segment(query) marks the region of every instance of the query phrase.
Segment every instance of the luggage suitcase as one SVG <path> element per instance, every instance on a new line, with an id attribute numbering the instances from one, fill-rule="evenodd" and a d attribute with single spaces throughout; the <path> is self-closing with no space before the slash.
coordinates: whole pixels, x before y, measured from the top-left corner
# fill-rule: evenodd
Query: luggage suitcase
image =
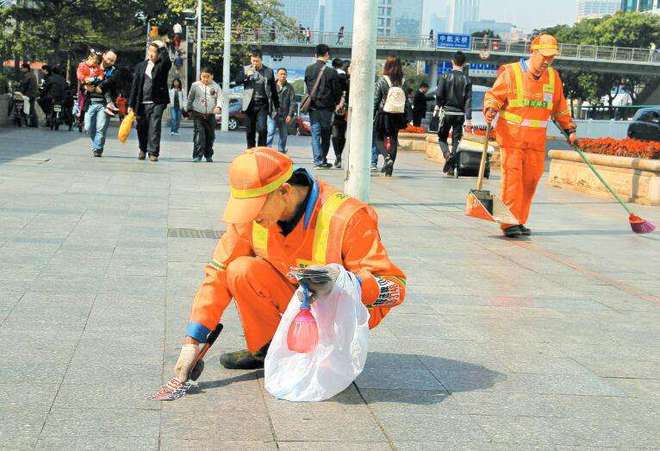
<path id="1" fill-rule="evenodd" d="M 457 152 L 456 159 L 457 162 L 454 168 L 454 177 L 465 176 L 477 176 L 479 172 L 479 168 L 481 160 L 481 152 L 459 148 Z M 485 178 L 489 178 L 490 174 L 490 154 L 486 161 L 485 175 L 484 173 Z"/>

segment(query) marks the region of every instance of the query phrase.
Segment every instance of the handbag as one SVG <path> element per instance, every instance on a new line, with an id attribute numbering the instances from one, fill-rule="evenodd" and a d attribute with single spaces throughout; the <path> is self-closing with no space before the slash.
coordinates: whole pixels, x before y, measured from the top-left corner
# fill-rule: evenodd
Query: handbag
<path id="1" fill-rule="evenodd" d="M 310 93 L 305 95 L 302 100 L 300 108 L 300 111 L 306 113 L 310 110 L 312 98 L 315 96 L 319 86 L 321 78 L 327 66 L 322 66 L 324 67 L 320 70 Z"/>

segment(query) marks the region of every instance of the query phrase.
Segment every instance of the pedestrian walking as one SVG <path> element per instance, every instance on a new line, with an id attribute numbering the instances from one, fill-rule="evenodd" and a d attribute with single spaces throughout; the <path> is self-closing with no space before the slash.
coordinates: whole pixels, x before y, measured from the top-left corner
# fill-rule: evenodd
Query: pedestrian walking
<path id="1" fill-rule="evenodd" d="M 86 97 L 84 117 L 84 128 L 90 135 L 92 155 L 98 158 L 102 157 L 110 118 L 118 111 L 114 104 L 116 95 L 118 72 L 115 66 L 117 55 L 114 50 L 108 50 L 101 55 L 101 64 L 97 67 L 101 72 L 94 77 L 87 79 L 86 90 Z"/>
<path id="2" fill-rule="evenodd" d="M 310 28 L 307 28 L 305 31 L 306 42 L 309 43 L 311 42 L 312 34 L 312 32 Z"/>
<path id="3" fill-rule="evenodd" d="M 296 111 L 295 91 L 293 86 L 287 81 L 288 71 L 284 68 L 277 69 L 277 92 L 279 100 L 279 108 L 273 115 L 268 117 L 268 129 L 267 146 L 272 147 L 276 133 L 278 136 L 278 150 L 282 153 L 287 153 L 286 144 L 287 144 L 289 124 L 293 121 Z"/>
<path id="4" fill-rule="evenodd" d="M 422 120 L 426 116 L 427 110 L 427 93 L 429 89 L 428 83 L 422 82 L 419 88 L 415 93 L 413 99 L 413 125 L 417 127 L 421 126 Z"/>
<path id="5" fill-rule="evenodd" d="M 251 64 L 243 67 L 239 74 L 238 81 L 244 88 L 242 99 L 242 109 L 248 117 L 246 134 L 247 148 L 266 146 L 268 133 L 267 120 L 269 115 L 278 110 L 280 106 L 274 74 L 271 68 L 263 64 L 261 49 L 252 49 L 250 56 Z M 258 133 L 258 141 L 256 138 Z"/>
<path id="6" fill-rule="evenodd" d="M 332 61 L 332 66 L 337 72 L 338 83 L 341 94 L 341 99 L 335 110 L 333 119 L 331 136 L 332 140 L 332 145 L 335 156 L 334 168 L 340 169 L 342 165 L 342 155 L 346 141 L 348 108 L 349 78 L 347 72 L 348 66 L 342 59 L 336 58 Z"/>
<path id="7" fill-rule="evenodd" d="M 387 176 L 391 176 L 397 155 L 398 145 L 398 132 L 405 127 L 412 117 L 412 109 L 402 88 L 404 82 L 402 65 L 400 59 L 394 56 L 389 56 L 385 62 L 382 77 L 377 80 L 375 88 L 374 103 L 374 134 L 373 138 L 379 153 L 383 155 L 385 162 L 381 171 Z"/>
<path id="8" fill-rule="evenodd" d="M 453 173 L 456 162 L 457 151 L 463 135 L 463 124 L 471 125 L 472 111 L 471 101 L 472 97 L 472 81 L 463 71 L 466 59 L 462 51 L 457 51 L 452 58 L 452 71 L 444 74 L 439 80 L 436 92 L 436 104 L 440 111 L 439 115 L 440 119 L 438 132 L 439 144 L 445 160 L 443 172 L 447 174 Z M 448 138 L 450 131 L 452 135 L 452 146 L 450 151 L 448 143 Z"/>
<path id="9" fill-rule="evenodd" d="M 185 383 L 194 365 L 200 343 L 206 342 L 208 334 L 216 327 L 233 298 L 236 303 L 248 349 L 222 354 L 219 362 L 228 369 L 250 369 L 263 368 L 265 356 L 285 310 L 297 287 L 288 276 L 290 268 L 301 265 L 312 257 L 328 264 L 337 263 L 360 278 L 361 300 L 369 309 L 369 328 L 375 328 L 391 310 L 404 301 L 406 292 L 406 276 L 391 260 L 381 241 L 375 213 L 370 206 L 335 190 L 328 184 L 314 177 L 304 168 L 294 170 L 291 158 L 272 149 L 247 149 L 232 161 L 227 178 L 231 186 L 231 196 L 224 213 L 227 230 L 221 237 L 210 262 L 205 268 L 206 274 L 193 302 L 180 355 L 175 367 L 176 378 Z M 332 291 L 333 283 L 327 282 L 311 288 L 319 293 Z"/>
<path id="10" fill-rule="evenodd" d="M 344 37 L 344 33 L 345 27 L 342 25 L 339 29 L 338 33 L 337 34 L 337 40 L 336 44 L 338 45 L 342 45 L 343 43 Z"/>
<path id="11" fill-rule="evenodd" d="M 148 154 L 150 161 L 154 162 L 158 161 L 160 153 L 161 125 L 163 112 L 169 103 L 169 95 L 167 82 L 169 71 L 172 65 L 167 48 L 162 41 L 154 41 L 149 44 L 147 60 L 136 65 L 131 91 L 128 103 L 128 112 L 134 112 L 137 117 L 137 128 L 139 144 L 138 159 L 144 160 Z"/>
<path id="12" fill-rule="evenodd" d="M 179 129 L 183 111 L 187 110 L 186 106 L 187 104 L 187 96 L 185 92 L 182 88 L 182 84 L 180 79 L 176 78 L 172 82 L 169 92 L 170 104 L 171 104 L 170 111 L 171 122 L 170 125 L 170 135 L 179 135 Z"/>
<path id="13" fill-rule="evenodd" d="M 209 163 L 213 161 L 212 157 L 214 152 L 213 147 L 215 139 L 215 128 L 216 124 L 215 115 L 220 113 L 221 109 L 222 95 L 222 91 L 219 85 L 213 81 L 213 74 L 210 68 L 206 67 L 201 69 L 200 74 L 200 80 L 193 83 L 188 95 L 186 108 L 190 113 L 194 122 L 193 147 L 193 161 L 200 162 L 203 156 Z"/>
<path id="14" fill-rule="evenodd" d="M 525 226 L 528 218 L 534 193 L 545 168 L 545 149 L 548 121 L 552 116 L 567 134 L 569 143 L 574 144 L 576 140 L 576 127 L 564 95 L 562 82 L 557 71 L 550 66 L 559 52 L 558 40 L 548 34 L 541 34 L 532 40 L 530 48 L 531 54 L 529 59 L 505 65 L 503 71 L 497 78 L 492 88 L 486 92 L 484 102 L 484 116 L 489 125 L 499 112 L 499 117 L 496 129 L 497 140 L 501 147 L 502 159 L 502 200 L 521 225 L 501 224 L 504 236 L 512 238 L 531 234 L 531 230 Z"/>
<path id="15" fill-rule="evenodd" d="M 326 169 L 332 167 L 327 161 L 331 137 L 333 114 L 341 99 L 342 94 L 337 73 L 335 69 L 326 65 L 330 58 L 329 47 L 324 44 L 318 44 L 315 51 L 317 61 L 306 68 L 305 75 L 305 82 L 310 101 L 309 112 L 310 118 L 314 164 L 316 169 Z"/>
<path id="16" fill-rule="evenodd" d="M 38 127 L 38 121 L 35 106 L 38 93 L 38 84 L 36 75 L 33 72 L 29 63 L 23 62 L 21 65 L 21 71 L 23 74 L 20 91 L 25 96 L 29 98 L 28 104 L 29 106 L 29 112 L 26 112 L 29 118 L 29 127 Z"/>
<path id="17" fill-rule="evenodd" d="M 429 43 L 432 48 L 435 44 L 434 39 L 435 38 L 434 34 L 434 30 L 432 28 L 429 33 Z"/>

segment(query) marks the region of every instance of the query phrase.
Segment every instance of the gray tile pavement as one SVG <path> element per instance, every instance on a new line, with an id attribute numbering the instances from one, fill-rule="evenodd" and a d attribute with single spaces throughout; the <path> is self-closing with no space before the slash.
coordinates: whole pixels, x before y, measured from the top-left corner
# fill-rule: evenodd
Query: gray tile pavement
<path id="1" fill-rule="evenodd" d="M 156 164 L 135 160 L 135 137 L 123 146 L 110 136 L 103 159 L 90 158 L 87 138 L 77 133 L 0 129 L 0 380 L 0 449 L 159 449 L 288 450 L 607 449 L 660 449 L 658 414 L 660 410 L 660 279 L 660 237 L 630 234 L 625 215 L 614 203 L 540 185 L 529 225 L 536 231 L 531 239 L 513 243 L 500 238 L 496 226 L 463 216 L 464 196 L 475 180 L 446 178 L 420 154 L 402 153 L 392 179 L 373 178 L 371 197 L 388 251 L 409 276 L 408 302 L 393 311 L 372 334 L 365 372 L 343 393 L 326 402 L 300 405 L 274 399 L 264 391 L 262 371 L 228 371 L 218 366 L 219 352 L 244 347 L 238 315 L 232 306 L 225 315 L 226 330 L 210 356 L 197 390 L 177 402 L 160 404 L 143 398 L 171 376 L 191 303 L 216 240 L 168 236 L 168 229 L 223 230 L 220 218 L 228 194 L 226 164 L 243 148 L 243 134 L 218 135 L 215 164 L 191 164 L 191 130 L 176 138 L 164 137 L 162 159 Z M 309 138 L 291 137 L 291 155 L 298 164 L 311 167 Z M 660 224 L 659 208 L 635 207 L 642 215 Z M 340 187 L 344 173 L 332 170 L 319 174 Z M 486 186 L 496 191 L 501 179 L 496 173 Z"/>

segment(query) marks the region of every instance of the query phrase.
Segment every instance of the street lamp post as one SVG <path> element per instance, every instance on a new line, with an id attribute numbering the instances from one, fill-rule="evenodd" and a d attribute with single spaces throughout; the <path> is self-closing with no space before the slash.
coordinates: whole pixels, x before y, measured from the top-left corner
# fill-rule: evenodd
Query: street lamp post
<path id="1" fill-rule="evenodd" d="M 231 0 L 226 0 L 225 5 L 224 30 L 223 63 L 223 78 L 222 82 L 223 96 L 223 102 L 221 126 L 221 132 L 229 132 L 229 106 L 230 100 L 229 96 L 230 84 L 230 73 L 231 51 L 231 12 L 232 4 Z"/>
<path id="2" fill-rule="evenodd" d="M 350 195 L 366 202 L 369 196 L 371 148 L 372 150 L 374 84 L 376 60 L 376 36 L 377 0 L 361 0 L 355 2 L 354 22 L 351 63 L 351 77 L 349 115 L 350 129 L 348 145 L 349 160 L 345 184 L 345 192 Z"/>
<path id="3" fill-rule="evenodd" d="M 196 78 L 200 78 L 201 69 L 201 65 L 202 31 L 202 0 L 198 0 L 197 7 L 197 37 L 196 60 Z"/>

